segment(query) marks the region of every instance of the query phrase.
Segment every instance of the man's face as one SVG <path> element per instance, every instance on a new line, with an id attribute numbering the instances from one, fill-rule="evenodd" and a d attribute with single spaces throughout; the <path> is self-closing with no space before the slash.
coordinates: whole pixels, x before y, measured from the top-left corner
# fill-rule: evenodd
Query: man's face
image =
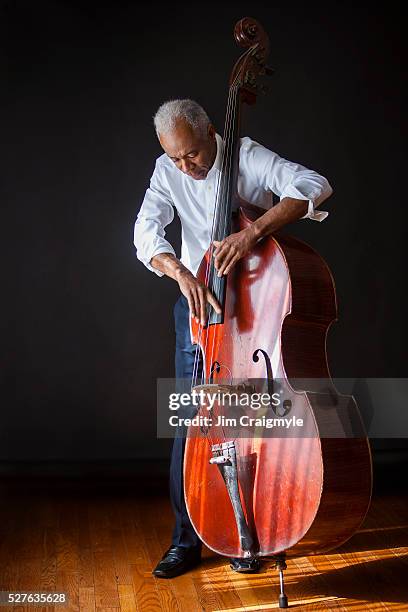
<path id="1" fill-rule="evenodd" d="M 207 135 L 197 134 L 185 120 L 179 120 L 174 129 L 170 132 L 159 136 L 160 143 L 165 152 L 175 164 L 179 170 L 197 180 L 201 180 L 205 179 L 214 162 L 216 156 L 217 148 L 215 136 L 215 129 L 210 123 Z"/>

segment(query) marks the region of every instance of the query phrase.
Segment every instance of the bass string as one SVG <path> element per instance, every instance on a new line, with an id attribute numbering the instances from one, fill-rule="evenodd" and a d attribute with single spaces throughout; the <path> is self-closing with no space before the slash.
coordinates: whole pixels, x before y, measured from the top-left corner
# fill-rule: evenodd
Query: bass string
<path id="1" fill-rule="evenodd" d="M 231 192 L 231 178 L 233 170 L 231 162 L 233 154 L 235 120 L 236 116 L 236 102 L 239 89 L 239 78 L 240 74 L 239 70 L 229 90 L 227 107 L 223 157 L 222 158 L 222 166 L 216 189 L 215 206 L 211 234 L 211 240 L 209 253 L 209 257 L 206 264 L 205 284 L 208 288 L 211 279 L 212 287 L 212 291 L 220 289 L 222 278 L 215 274 L 215 269 L 213 259 L 213 253 L 214 247 L 213 243 L 215 232 L 218 228 L 221 237 L 225 234 L 227 226 L 229 210 L 228 202 Z M 192 387 L 196 385 L 198 371 L 201 340 L 203 329 L 200 321 L 199 328 L 199 336 L 195 354 L 192 379 Z M 210 445 L 215 441 L 211 432 L 212 427 L 206 429 L 207 439 Z M 211 350 L 211 358 L 210 363 L 212 366 L 215 347 L 215 334 L 214 332 Z M 205 358 L 201 376 L 202 382 L 205 380 L 205 363 L 209 363 Z M 204 353 L 205 357 L 207 354 L 209 333 L 207 332 Z M 225 441 L 226 437 L 223 425 L 221 427 L 222 432 L 221 440 Z M 210 313 L 207 313 L 207 324 Z M 250 48 L 244 56 L 251 52 Z M 225 169 L 228 168 L 228 176 Z M 198 412 L 201 413 L 201 407 Z M 209 373 L 211 377 L 212 371 Z"/>
<path id="2" fill-rule="evenodd" d="M 225 175 L 225 165 L 229 147 L 228 143 L 229 139 L 228 126 L 230 121 L 231 109 L 233 106 L 233 97 L 235 82 L 237 81 L 237 77 L 234 82 L 234 86 L 230 87 L 227 107 L 226 128 L 227 136 L 222 161 L 222 169 L 217 184 L 215 209 L 212 226 L 211 235 L 211 240 L 209 258 L 206 265 L 205 284 L 208 288 L 213 261 L 212 262 L 213 244 L 217 216 L 219 216 L 219 208 L 224 198 L 220 197 L 220 191 L 221 193 L 221 197 L 225 188 L 223 178 Z M 196 385 L 199 364 L 200 348 L 200 344 L 202 335 L 203 327 L 200 322 L 199 327 L 199 340 L 196 347 L 193 369 L 192 382 L 192 386 Z M 206 346 L 204 352 L 206 352 L 207 348 Z M 204 370 L 203 369 L 202 378 L 204 374 Z"/>
<path id="3" fill-rule="evenodd" d="M 231 127 L 234 119 L 233 112 L 236 96 L 236 88 L 232 91 L 231 100 L 229 118 L 226 128 L 227 135 L 225 139 L 225 154 L 223 162 L 223 178 L 221 194 L 221 203 L 218 212 L 217 228 L 218 231 L 217 238 L 221 238 L 223 234 L 219 231 L 220 225 L 223 229 L 223 213 L 225 217 L 225 209 L 227 208 L 226 191 L 228 187 L 226 180 L 226 175 L 225 166 L 227 166 L 230 160 L 232 144 L 232 131 Z M 220 284 L 219 279 L 215 272 L 213 257 L 211 255 L 209 270 L 209 274 L 211 274 L 211 290 L 213 294 L 218 295 L 218 291 L 220 288 Z M 207 354 L 209 333 L 207 333 L 205 351 L 206 356 Z M 213 364 L 213 351 L 212 349 L 210 363 Z M 212 244 L 214 237 L 215 230 L 214 228 L 211 244 Z M 215 338 L 215 334 L 213 334 L 213 342 Z M 213 248 L 210 254 L 212 255 Z"/>
<path id="4" fill-rule="evenodd" d="M 223 236 L 225 233 L 228 216 L 228 199 L 230 195 L 232 166 L 231 162 L 233 153 L 234 137 L 234 131 L 236 111 L 236 101 L 238 93 L 238 87 L 235 85 L 232 92 L 229 117 L 229 124 L 227 124 L 228 132 L 225 142 L 226 149 L 223 166 L 224 170 L 223 174 L 224 180 L 222 195 L 222 199 L 223 207 L 219 209 L 219 216 L 221 220 L 217 228 L 221 227 L 219 238 Z M 214 427 L 208 428 L 206 435 L 209 443 L 212 444 L 226 441 L 226 436 L 224 426 L 220 425 L 221 435 L 215 439 L 213 435 Z M 215 268 L 213 264 L 212 271 L 212 291 L 216 294 L 221 285 L 222 279 L 215 274 Z M 212 339 L 211 354 L 210 364 L 214 364 L 215 341 L 218 330 L 218 326 L 216 326 Z M 205 355 L 208 356 L 208 341 L 209 335 L 207 331 L 205 351 Z M 226 167 L 228 168 L 228 174 L 227 176 Z"/>
<path id="5" fill-rule="evenodd" d="M 210 269 L 212 268 L 210 267 L 212 256 L 212 241 L 214 234 L 215 219 L 216 219 L 219 200 L 219 193 L 220 185 L 222 182 L 222 172 L 221 172 L 217 182 L 217 187 L 215 199 L 215 208 L 212 225 L 211 233 L 210 256 L 207 262 L 206 267 L 205 279 L 204 283 L 208 288 Z M 200 321 L 199 328 L 199 336 L 198 341 L 196 347 L 194 363 L 193 370 L 192 383 L 193 387 L 197 382 L 197 374 L 198 372 L 201 341 L 202 333 L 203 329 Z M 228 118 L 230 110 L 231 98 L 231 91 L 230 89 L 228 98 L 226 123 L 228 122 Z M 223 159 L 224 161 L 225 150 L 223 152 Z M 204 370 L 203 369 L 202 377 L 203 377 Z M 202 383 L 204 382 L 202 378 Z"/>
<path id="6" fill-rule="evenodd" d="M 229 146 L 230 150 L 229 152 L 230 162 L 228 166 L 228 176 L 226 180 L 226 193 L 224 199 L 225 204 L 224 207 L 222 222 L 222 226 L 221 236 L 224 236 L 226 232 L 229 212 L 227 204 L 231 195 L 232 183 L 232 177 L 233 169 L 232 164 L 234 140 L 234 132 L 236 109 L 237 111 L 236 102 L 238 94 L 238 88 L 236 88 L 234 93 L 233 108 L 233 119 L 231 129 L 230 141 Z M 222 278 L 215 274 L 213 281 L 215 284 L 217 291 L 221 288 Z M 214 363 L 215 341 L 216 334 L 214 332 L 211 350 L 211 358 L 210 363 Z"/>
<path id="7" fill-rule="evenodd" d="M 221 175 L 219 176 L 225 179 L 225 167 L 227 164 L 231 148 L 231 134 L 230 123 L 233 118 L 232 113 L 236 96 L 236 86 L 230 88 L 227 111 L 226 126 L 225 131 L 227 135 L 224 139 L 224 150 Z M 225 200 L 225 180 L 219 179 L 218 186 L 219 192 L 221 192 L 220 199 L 216 198 L 216 214 L 214 214 L 211 236 L 211 247 L 213 242 L 216 226 L 216 216 L 221 216 L 221 212 L 220 208 Z M 213 248 L 211 248 L 209 261 L 207 261 L 205 283 L 208 287 L 211 271 L 214 272 L 214 268 L 212 254 Z M 199 349 L 203 328 L 200 324 L 199 329 L 199 341 L 196 348 L 194 367 L 194 376 L 196 381 L 199 359 L 198 361 Z M 206 430 L 206 436 L 210 445 L 214 444 L 216 441 L 213 436 L 212 431 L 212 426 Z M 203 354 L 207 355 L 208 343 L 208 327 L 207 330 L 206 341 Z M 202 382 L 204 382 L 205 372 L 205 364 L 202 373 Z M 222 426 L 222 438 L 225 442 L 225 432 Z M 200 413 L 204 407 L 199 410 Z"/>

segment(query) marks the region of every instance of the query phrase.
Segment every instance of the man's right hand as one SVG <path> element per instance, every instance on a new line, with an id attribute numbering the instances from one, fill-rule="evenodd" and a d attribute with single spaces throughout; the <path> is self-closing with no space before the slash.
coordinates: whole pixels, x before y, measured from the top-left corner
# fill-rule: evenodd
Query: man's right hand
<path id="1" fill-rule="evenodd" d="M 207 304 L 210 304 L 219 315 L 222 311 L 218 302 L 207 287 L 200 282 L 172 253 L 165 252 L 155 256 L 150 260 L 151 265 L 160 271 L 178 282 L 181 291 L 188 301 L 191 316 L 193 317 L 204 326 L 207 321 Z"/>
<path id="2" fill-rule="evenodd" d="M 189 270 L 185 269 L 186 270 L 180 270 L 176 278 L 182 293 L 187 299 L 189 306 L 191 316 L 198 322 L 200 321 L 202 326 L 206 325 L 207 319 L 207 304 L 210 304 L 218 314 L 221 314 L 221 308 L 218 302 L 209 289 L 196 278 Z"/>

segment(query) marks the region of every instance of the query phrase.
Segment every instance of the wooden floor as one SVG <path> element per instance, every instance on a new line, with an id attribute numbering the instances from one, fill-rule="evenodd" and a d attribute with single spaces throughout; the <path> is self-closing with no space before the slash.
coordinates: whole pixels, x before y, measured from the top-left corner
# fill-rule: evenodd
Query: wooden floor
<path id="1" fill-rule="evenodd" d="M 231 571 L 226 560 L 205 550 L 203 564 L 195 571 L 172 580 L 157 580 L 150 573 L 169 543 L 172 521 L 165 483 L 159 486 L 159 495 L 147 490 L 136 496 L 137 483 L 129 482 L 113 488 L 88 483 L 61 485 L 47 483 L 31 485 L 0 484 L 0 590 L 65 591 L 69 597 L 69 606 L 55 606 L 56 611 L 73 610 L 106 612 L 161 611 L 263 611 L 277 609 L 278 577 L 270 563 L 265 564 L 261 573 L 248 577 Z M 407 499 L 389 495 L 374 498 L 368 517 L 361 529 L 345 546 L 329 554 L 289 560 L 286 575 L 286 589 L 291 607 L 301 610 L 408 610 L 408 532 Z M 55 610 L 53 607 L 0 607 L 0 610 Z"/>

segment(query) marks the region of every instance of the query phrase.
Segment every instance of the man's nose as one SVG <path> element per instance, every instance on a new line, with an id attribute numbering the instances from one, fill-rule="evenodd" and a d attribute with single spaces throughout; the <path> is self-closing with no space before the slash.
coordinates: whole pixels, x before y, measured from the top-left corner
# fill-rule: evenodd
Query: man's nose
<path id="1" fill-rule="evenodd" d="M 184 173 L 188 174 L 193 168 L 194 167 L 194 163 L 187 159 L 181 159 L 181 169 Z"/>

